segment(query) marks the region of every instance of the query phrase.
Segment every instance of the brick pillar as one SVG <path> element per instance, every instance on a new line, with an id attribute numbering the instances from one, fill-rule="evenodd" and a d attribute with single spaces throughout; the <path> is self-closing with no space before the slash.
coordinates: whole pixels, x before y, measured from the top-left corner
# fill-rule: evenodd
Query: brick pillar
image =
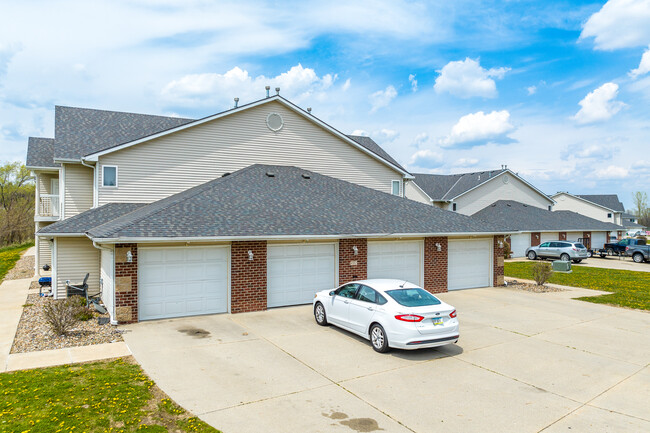
<path id="1" fill-rule="evenodd" d="M 494 236 L 493 245 L 493 286 L 500 286 L 504 285 L 504 247 L 499 245 L 500 241 L 502 246 L 504 241 L 504 236 Z"/>
<path id="2" fill-rule="evenodd" d="M 540 245 L 541 234 L 538 232 L 533 232 L 535 233 L 531 233 L 531 246 L 536 246 Z"/>
<path id="3" fill-rule="evenodd" d="M 567 239 L 567 233 L 565 232 L 560 232 L 559 235 L 559 240 L 562 241 L 566 241 Z"/>
<path id="4" fill-rule="evenodd" d="M 622 231 L 617 231 L 617 239 L 620 240 L 622 239 L 623 233 Z M 606 241 L 609 242 L 609 239 Z"/>
<path id="5" fill-rule="evenodd" d="M 426 237 L 424 244 L 424 289 L 432 293 L 436 293 L 447 292 L 448 274 L 448 239 L 445 237 Z M 438 251 L 436 244 L 440 244 L 440 251 Z"/>
<path id="6" fill-rule="evenodd" d="M 137 271 L 138 251 L 137 244 L 116 244 L 115 249 L 115 295 L 116 319 L 120 324 L 133 323 L 138 321 L 138 277 Z M 131 252 L 131 262 L 128 262 L 128 252 Z"/>
<path id="7" fill-rule="evenodd" d="M 339 239 L 339 286 L 350 281 L 367 279 L 367 239 L 363 238 L 356 238 L 352 239 Z M 355 255 L 353 246 L 357 248 L 357 255 Z"/>
<path id="8" fill-rule="evenodd" d="M 231 312 L 236 313 L 256 311 L 261 311 L 267 308 L 267 241 L 246 241 L 244 242 L 232 242 L 231 247 Z M 249 251 L 253 252 L 253 260 L 249 260 Z"/>
<path id="9" fill-rule="evenodd" d="M 583 237 L 584 243 L 586 248 L 591 249 L 591 232 L 583 232 Z"/>

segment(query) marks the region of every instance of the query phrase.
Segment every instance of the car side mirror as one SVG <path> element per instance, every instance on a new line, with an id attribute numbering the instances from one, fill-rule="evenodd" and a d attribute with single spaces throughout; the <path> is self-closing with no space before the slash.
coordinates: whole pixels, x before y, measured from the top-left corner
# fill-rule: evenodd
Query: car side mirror
<path id="1" fill-rule="evenodd" d="M 330 291 L 329 294 L 331 296 L 335 296 L 336 294 L 336 292 L 334 291 Z"/>

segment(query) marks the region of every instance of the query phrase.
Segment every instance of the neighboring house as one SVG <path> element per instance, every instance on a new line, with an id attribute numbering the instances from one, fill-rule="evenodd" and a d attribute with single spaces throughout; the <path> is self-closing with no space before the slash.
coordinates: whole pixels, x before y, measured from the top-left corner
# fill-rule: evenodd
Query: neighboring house
<path id="1" fill-rule="evenodd" d="M 623 212 L 622 217 L 623 221 L 622 226 L 624 226 L 628 232 L 633 232 L 644 231 L 648 228 L 639 223 L 638 217 L 632 214 L 627 213 Z"/>
<path id="2" fill-rule="evenodd" d="M 554 203 L 552 199 L 509 169 L 504 167 L 500 170 L 487 171 L 446 175 L 422 174 L 414 174 L 417 187 L 427 194 L 432 204 L 440 208 L 457 212 L 466 215 L 472 215 L 499 200 L 508 199 L 544 209 L 551 210 Z"/>
<path id="3" fill-rule="evenodd" d="M 198 120 L 56 106 L 54 139 L 30 139 L 26 164 L 37 176 L 37 267 L 51 264 L 54 297 L 65 297 L 66 280 L 79 281 L 88 272 L 91 291 L 100 291 L 114 322 L 127 323 L 140 320 L 214 313 L 252 311 L 311 302 L 314 293 L 357 278 L 402 278 L 422 285 L 431 292 L 503 284 L 503 235 L 509 233 L 496 224 L 484 223 L 425 204 L 429 199 L 412 183 L 413 177 L 368 137 L 346 136 L 278 95 Z"/>
<path id="4" fill-rule="evenodd" d="M 602 248 L 607 241 L 609 232 L 621 230 L 621 226 L 601 221 L 570 211 L 551 211 L 509 200 L 500 200 L 485 208 L 473 216 L 487 222 L 503 221 L 507 228 L 520 233 L 512 234 L 508 240 L 510 244 L 513 257 L 524 257 L 526 249 L 531 246 L 537 246 L 544 242 L 556 240 L 581 241 L 589 248 Z"/>
<path id="5" fill-rule="evenodd" d="M 625 211 L 624 207 L 616 194 L 596 195 L 576 195 L 565 192 L 558 192 L 550 197 L 556 201 L 555 210 L 568 210 L 599 220 L 619 225 L 622 225 L 623 221 L 622 215 Z"/>

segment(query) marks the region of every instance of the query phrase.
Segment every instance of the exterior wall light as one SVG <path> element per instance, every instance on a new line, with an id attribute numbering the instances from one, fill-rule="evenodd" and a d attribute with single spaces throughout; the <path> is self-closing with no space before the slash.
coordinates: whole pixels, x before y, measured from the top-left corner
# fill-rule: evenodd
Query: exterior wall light
<path id="1" fill-rule="evenodd" d="M 537 239 L 539 239 L 539 234 L 536 234 L 535 237 Z"/>
<path id="2" fill-rule="evenodd" d="M 441 244 L 439 243 L 435 243 L 436 249 L 439 252 L 441 252 L 442 248 Z"/>
<path id="3" fill-rule="evenodd" d="M 126 257 L 127 263 L 132 263 L 133 259 L 133 256 L 131 251 L 130 250 L 126 252 Z"/>
<path id="4" fill-rule="evenodd" d="M 251 249 L 250 251 L 249 249 L 248 254 L 248 259 L 249 261 L 253 261 L 254 257 L 254 255 Z"/>
<path id="5" fill-rule="evenodd" d="M 499 248 L 503 248 L 504 244 L 503 241 L 499 240 L 498 242 L 498 246 Z"/>
<path id="6" fill-rule="evenodd" d="M 358 247 L 356 246 L 354 246 L 352 247 L 353 253 L 355 256 L 358 255 Z"/>

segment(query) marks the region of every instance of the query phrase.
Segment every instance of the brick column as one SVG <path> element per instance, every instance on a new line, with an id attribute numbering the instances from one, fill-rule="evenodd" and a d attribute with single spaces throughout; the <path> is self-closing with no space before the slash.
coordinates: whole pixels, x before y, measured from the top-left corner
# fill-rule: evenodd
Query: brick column
<path id="1" fill-rule="evenodd" d="M 339 242 L 339 286 L 350 281 L 367 279 L 367 239 L 363 238 L 355 238 L 353 239 L 340 239 Z M 357 255 L 355 255 L 353 246 L 357 248 Z"/>
<path id="2" fill-rule="evenodd" d="M 256 311 L 261 311 L 267 308 L 267 241 L 246 241 L 244 242 L 232 242 L 231 247 L 231 312 L 236 313 Z M 249 250 L 253 255 L 253 260 L 249 260 Z"/>
<path id="3" fill-rule="evenodd" d="M 531 246 L 536 246 L 540 245 L 541 235 L 539 232 L 534 232 L 532 233 L 531 234 Z"/>
<path id="4" fill-rule="evenodd" d="M 623 232 L 621 231 L 617 231 L 617 240 L 621 240 L 623 235 Z M 609 242 L 609 239 L 606 241 Z"/>
<path id="5" fill-rule="evenodd" d="M 566 241 L 567 239 L 567 233 L 565 232 L 560 232 L 559 235 L 559 240 L 562 241 Z"/>
<path id="6" fill-rule="evenodd" d="M 447 292 L 448 274 L 448 239 L 445 237 L 426 237 L 424 244 L 424 289 L 432 293 L 436 293 Z M 440 244 L 440 251 L 438 251 L 436 244 Z"/>
<path id="7" fill-rule="evenodd" d="M 115 249 L 115 295 L 116 319 L 120 324 L 133 323 L 138 321 L 138 282 L 137 269 L 138 251 L 137 244 L 116 244 Z M 132 261 L 128 263 L 128 252 L 131 252 Z"/>
<path id="8" fill-rule="evenodd" d="M 494 236 L 493 245 L 493 286 L 500 286 L 504 285 L 504 247 L 499 247 L 499 241 L 503 245 L 504 240 L 504 236 Z"/>

